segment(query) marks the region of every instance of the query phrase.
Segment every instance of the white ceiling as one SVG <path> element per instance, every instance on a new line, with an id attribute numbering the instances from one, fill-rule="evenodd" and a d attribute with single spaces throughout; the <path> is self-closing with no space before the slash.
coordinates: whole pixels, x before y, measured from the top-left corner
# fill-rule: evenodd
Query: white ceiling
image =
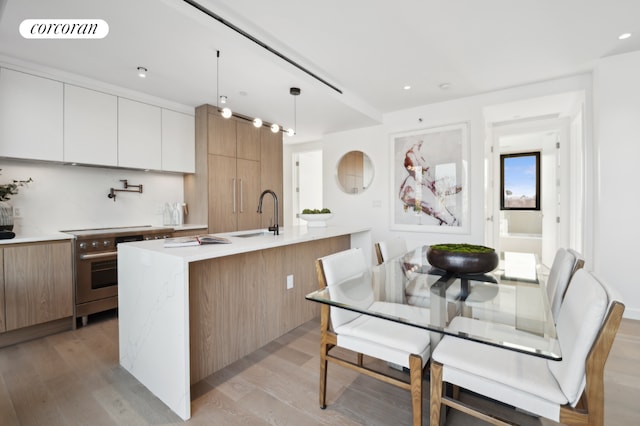
<path id="1" fill-rule="evenodd" d="M 219 93 L 228 96 L 232 110 L 289 127 L 294 127 L 294 99 L 289 93 L 290 86 L 301 87 L 302 93 L 297 99 L 297 135 L 284 141 L 297 142 L 319 139 L 323 134 L 378 124 L 384 113 L 548 79 L 590 71 L 598 58 L 640 49 L 640 0 L 427 0 L 329 0 L 319 1 L 283 0 L 197 0 L 200 4 L 340 89 L 340 93 L 181 0 L 0 0 L 0 56 L 69 72 L 194 107 L 204 103 L 216 104 L 216 50 L 220 51 Z M 90 18 L 106 20 L 111 31 L 102 40 L 26 40 L 17 31 L 21 20 L 35 18 Z M 136 77 L 136 68 L 143 65 L 150 70 L 145 80 Z M 623 32 L 635 33 L 630 39 L 620 41 L 616 37 Z M 450 88 L 442 91 L 440 84 L 449 82 Z M 402 89 L 406 84 L 413 86 L 408 92 Z"/>

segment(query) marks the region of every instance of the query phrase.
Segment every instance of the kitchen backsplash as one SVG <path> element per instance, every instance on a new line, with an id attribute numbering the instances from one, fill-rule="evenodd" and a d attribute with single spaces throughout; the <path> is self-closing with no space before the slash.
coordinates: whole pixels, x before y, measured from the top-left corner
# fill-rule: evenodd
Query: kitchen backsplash
<path id="1" fill-rule="evenodd" d="M 14 207 L 14 231 L 18 235 L 36 236 L 62 230 L 121 226 L 162 225 L 165 202 L 181 202 L 183 198 L 183 176 L 179 174 L 169 174 L 129 170 L 17 161 L 0 159 L 0 184 L 32 178 L 33 182 L 19 189 L 19 193 L 12 196 L 10 202 Z M 124 178 L 132 185 L 143 184 L 143 193 L 127 192 L 117 192 L 116 202 L 107 196 L 111 188 L 122 189 Z"/>

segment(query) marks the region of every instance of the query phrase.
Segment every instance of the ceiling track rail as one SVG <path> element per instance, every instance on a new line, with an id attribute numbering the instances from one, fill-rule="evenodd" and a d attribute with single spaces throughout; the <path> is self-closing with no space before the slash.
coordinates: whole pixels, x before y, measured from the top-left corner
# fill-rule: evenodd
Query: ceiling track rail
<path id="1" fill-rule="evenodd" d="M 186 3 L 202 12 L 251 41 L 253 42 L 297 68 L 332 89 L 341 94 L 344 92 L 321 77 L 281 53 L 255 37 L 235 25 L 193 0 L 182 0 Z"/>

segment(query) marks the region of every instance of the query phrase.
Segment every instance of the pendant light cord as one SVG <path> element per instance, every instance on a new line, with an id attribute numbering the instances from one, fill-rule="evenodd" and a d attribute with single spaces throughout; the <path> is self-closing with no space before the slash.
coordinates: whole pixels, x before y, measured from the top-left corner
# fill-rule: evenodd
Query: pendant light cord
<path id="1" fill-rule="evenodd" d="M 219 62 L 220 52 L 221 51 L 217 50 L 216 71 L 216 106 L 219 111 Z"/>

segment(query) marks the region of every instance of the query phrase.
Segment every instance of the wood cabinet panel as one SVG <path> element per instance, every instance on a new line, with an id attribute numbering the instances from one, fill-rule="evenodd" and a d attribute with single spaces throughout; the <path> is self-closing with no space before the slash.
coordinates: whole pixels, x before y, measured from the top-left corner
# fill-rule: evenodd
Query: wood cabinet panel
<path id="1" fill-rule="evenodd" d="M 209 172 L 208 195 L 209 204 L 208 213 L 208 224 L 210 233 L 233 231 L 237 229 L 237 198 L 236 159 L 233 157 L 229 157 L 217 155 L 209 155 L 208 168 Z"/>
<path id="2" fill-rule="evenodd" d="M 189 206 L 188 223 L 200 223 L 207 222 L 209 232 L 226 232 L 267 227 L 273 222 L 273 200 L 269 197 L 265 197 L 262 216 L 256 213 L 260 193 L 265 189 L 273 189 L 279 197 L 279 225 L 283 225 L 283 189 L 282 133 L 274 134 L 267 128 L 255 128 L 252 123 L 238 118 L 223 119 L 215 107 L 210 105 L 202 105 L 196 108 L 195 130 L 196 146 L 196 171 L 194 175 L 185 176 L 184 187 L 184 197 Z M 236 161 L 235 178 L 231 173 L 232 166 L 221 158 L 232 158 Z M 235 223 L 229 212 L 234 212 L 233 203 L 235 198 Z"/>
<path id="3" fill-rule="evenodd" d="M 19 245 L 15 247 L 8 247 L 4 249 L 4 262 L 6 317 L 6 330 L 9 331 L 58 319 L 73 316 L 73 301 L 72 294 L 73 282 L 71 241 L 64 242 L 29 244 Z"/>
<path id="4" fill-rule="evenodd" d="M 6 331 L 6 320 L 5 297 L 4 274 L 4 249 L 0 249 L 0 333 Z"/>
<path id="5" fill-rule="evenodd" d="M 236 122 L 236 157 L 244 159 L 260 161 L 261 158 L 260 137 L 261 133 L 260 128 L 256 128 L 252 123 L 244 121 L 238 120 Z"/>
<path id="6" fill-rule="evenodd" d="M 318 304 L 305 300 L 304 295 L 316 290 L 318 286 L 315 270 L 315 260 L 319 257 L 350 248 L 350 235 L 319 240 L 191 263 L 189 267 L 190 284 L 189 293 L 190 327 L 191 383 L 195 383 L 320 314 Z M 286 290 L 286 277 L 289 273 L 294 275 L 294 288 Z"/>
<path id="7" fill-rule="evenodd" d="M 237 135 L 236 130 L 236 121 L 232 119 L 225 119 L 218 113 L 209 112 L 207 117 L 208 123 L 208 131 L 207 135 L 208 141 L 208 154 L 221 155 L 229 157 L 236 157 L 236 139 Z"/>
<path id="8" fill-rule="evenodd" d="M 117 166 L 118 162 L 118 102 L 116 96 L 76 86 L 64 84 L 64 161 L 96 165 Z"/>
<path id="9" fill-rule="evenodd" d="M 0 68 L 0 152 L 2 156 L 16 158 L 55 161 L 63 161 L 63 84 L 60 82 L 4 68 Z"/>
<path id="10" fill-rule="evenodd" d="M 259 161 L 248 160 L 244 159 L 236 159 L 237 170 L 236 174 L 237 178 L 237 202 L 238 206 L 237 225 L 238 230 L 256 229 L 260 227 L 260 215 L 257 210 L 260 192 L 260 171 L 261 165 Z"/>

